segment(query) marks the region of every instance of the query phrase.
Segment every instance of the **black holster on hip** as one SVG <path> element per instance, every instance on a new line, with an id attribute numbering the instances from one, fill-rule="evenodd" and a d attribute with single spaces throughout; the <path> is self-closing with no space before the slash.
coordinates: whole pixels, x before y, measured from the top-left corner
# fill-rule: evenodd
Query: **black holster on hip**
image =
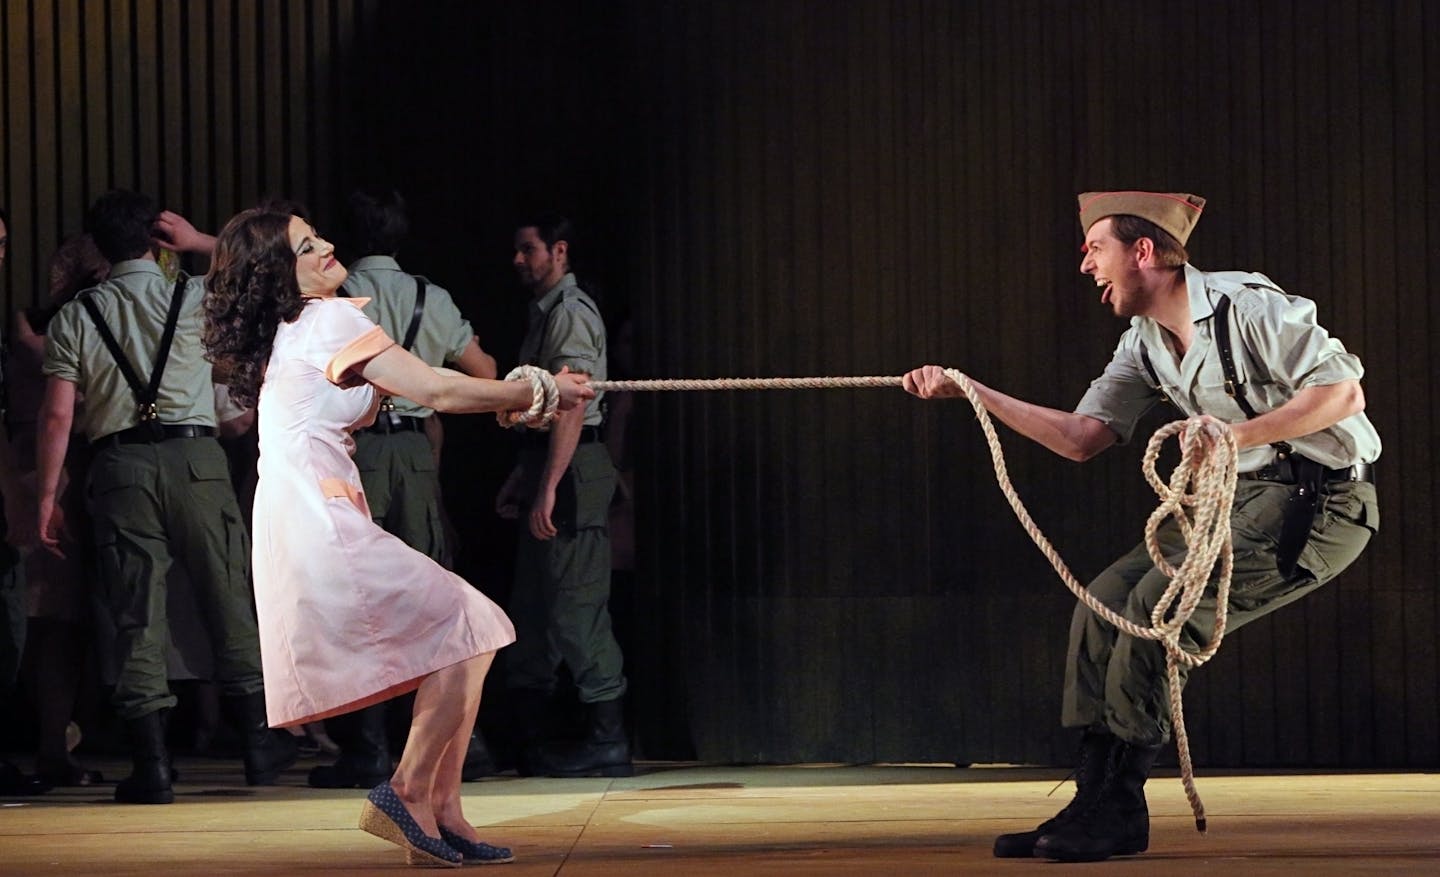
<path id="1" fill-rule="evenodd" d="M 1290 457 L 1296 480 L 1286 504 L 1278 541 L 1276 558 L 1279 571 L 1288 578 L 1294 574 L 1300 553 L 1307 543 L 1320 502 L 1326 479 L 1326 470 L 1323 465 L 1297 454 Z"/>

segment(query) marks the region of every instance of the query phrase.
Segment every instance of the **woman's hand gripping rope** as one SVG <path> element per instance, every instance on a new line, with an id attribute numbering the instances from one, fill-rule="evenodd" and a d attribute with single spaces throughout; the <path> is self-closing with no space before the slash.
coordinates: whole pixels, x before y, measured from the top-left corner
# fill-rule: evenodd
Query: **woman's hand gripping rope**
<path id="1" fill-rule="evenodd" d="M 571 373 L 567 365 L 554 375 L 541 368 L 531 365 L 520 365 L 507 374 L 505 380 L 528 380 L 532 388 L 532 403 L 528 409 L 497 412 L 497 419 L 502 427 L 524 426 L 539 430 L 547 430 L 559 411 L 568 410 L 594 396 L 594 392 L 587 387 L 588 376 Z"/>

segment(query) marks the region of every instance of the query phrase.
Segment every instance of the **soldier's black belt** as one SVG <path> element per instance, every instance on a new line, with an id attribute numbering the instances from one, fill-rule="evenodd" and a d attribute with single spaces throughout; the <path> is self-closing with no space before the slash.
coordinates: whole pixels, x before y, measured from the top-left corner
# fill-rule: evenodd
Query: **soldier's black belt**
<path id="1" fill-rule="evenodd" d="M 1239 478 L 1250 480 L 1263 480 L 1289 484 L 1299 484 L 1302 479 L 1302 471 L 1311 461 L 1297 455 L 1292 455 L 1286 458 L 1277 460 L 1258 470 L 1239 474 Z M 1321 480 L 1325 482 L 1357 482 L 1374 483 L 1374 464 L 1362 462 L 1349 467 L 1338 469 L 1322 469 Z"/>
<path id="2" fill-rule="evenodd" d="M 423 433 L 425 428 L 425 418 L 401 415 L 390 412 L 382 411 L 377 414 L 375 422 L 370 426 L 355 430 L 359 434 L 390 434 L 402 432 L 412 432 Z"/>
<path id="3" fill-rule="evenodd" d="M 1299 454 L 1291 453 L 1254 472 L 1245 474 L 1239 477 L 1273 481 L 1293 485 L 1284 510 L 1280 531 L 1277 536 L 1276 557 L 1277 568 L 1287 579 L 1296 573 L 1299 557 L 1308 541 L 1326 484 L 1358 481 L 1373 482 L 1373 464 L 1362 463 L 1340 469 L 1330 469 Z"/>
<path id="4" fill-rule="evenodd" d="M 130 444 L 152 444 L 175 439 L 186 438 L 215 437 L 216 429 L 211 426 L 159 424 L 141 424 L 134 427 L 109 434 L 93 441 L 91 445 L 98 448 Z"/>

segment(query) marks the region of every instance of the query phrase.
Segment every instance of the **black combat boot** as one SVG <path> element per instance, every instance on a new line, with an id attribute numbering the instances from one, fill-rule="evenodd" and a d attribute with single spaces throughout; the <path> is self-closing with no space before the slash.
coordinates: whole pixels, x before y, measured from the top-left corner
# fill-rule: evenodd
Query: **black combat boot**
<path id="1" fill-rule="evenodd" d="M 170 759 L 165 740 L 165 710 L 158 710 L 127 721 L 133 764 L 132 775 L 118 782 L 114 794 L 114 800 L 121 803 L 146 804 L 170 804 L 174 799 Z"/>
<path id="2" fill-rule="evenodd" d="M 628 777 L 634 774 L 625 726 L 623 700 L 618 698 L 611 700 L 588 704 L 588 723 L 586 735 L 581 741 L 541 752 L 540 767 L 544 775 L 555 777 L 582 777 L 587 776 Z"/>
<path id="3" fill-rule="evenodd" d="M 1002 858 L 1016 857 L 1027 858 L 1033 857 L 1035 844 L 1041 836 L 1054 831 L 1077 813 L 1086 810 L 1095 797 L 1105 776 L 1111 750 L 1118 741 L 1112 734 L 1102 731 L 1087 730 L 1082 737 L 1077 766 L 1073 774 L 1076 787 L 1075 795 L 1069 804 L 1050 819 L 1042 823 L 1035 830 L 999 835 L 994 842 L 994 856 Z"/>
<path id="4" fill-rule="evenodd" d="M 342 751 L 333 765 L 322 765 L 312 768 L 308 776 L 308 785 L 318 788 L 372 788 L 388 780 L 393 772 L 388 746 L 385 702 L 327 720 L 327 725 Z"/>
<path id="5" fill-rule="evenodd" d="M 244 768 L 247 785 L 273 785 L 283 770 L 291 766 L 298 758 L 298 744 L 295 736 L 286 731 L 278 731 L 270 729 L 266 713 L 264 695 L 264 691 L 243 695 L 232 695 L 224 698 L 223 705 L 231 720 L 242 736 Z"/>
<path id="6" fill-rule="evenodd" d="M 1143 787 L 1160 751 L 1161 746 L 1143 746 L 1121 741 L 1112 751 L 1107 772 L 1091 805 L 1036 841 L 1034 855 L 1066 862 L 1101 861 L 1115 855 L 1130 855 L 1143 852 L 1148 848 L 1149 827 L 1148 810 Z"/>

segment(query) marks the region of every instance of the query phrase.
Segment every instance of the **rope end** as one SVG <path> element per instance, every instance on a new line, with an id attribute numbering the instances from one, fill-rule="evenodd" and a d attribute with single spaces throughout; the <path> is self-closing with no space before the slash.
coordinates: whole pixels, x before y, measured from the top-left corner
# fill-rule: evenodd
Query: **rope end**
<path id="1" fill-rule="evenodd" d="M 1199 817 L 1195 820 L 1196 824 L 1196 828 L 1199 833 L 1204 834 L 1207 832 L 1207 820 L 1203 817 Z"/>

